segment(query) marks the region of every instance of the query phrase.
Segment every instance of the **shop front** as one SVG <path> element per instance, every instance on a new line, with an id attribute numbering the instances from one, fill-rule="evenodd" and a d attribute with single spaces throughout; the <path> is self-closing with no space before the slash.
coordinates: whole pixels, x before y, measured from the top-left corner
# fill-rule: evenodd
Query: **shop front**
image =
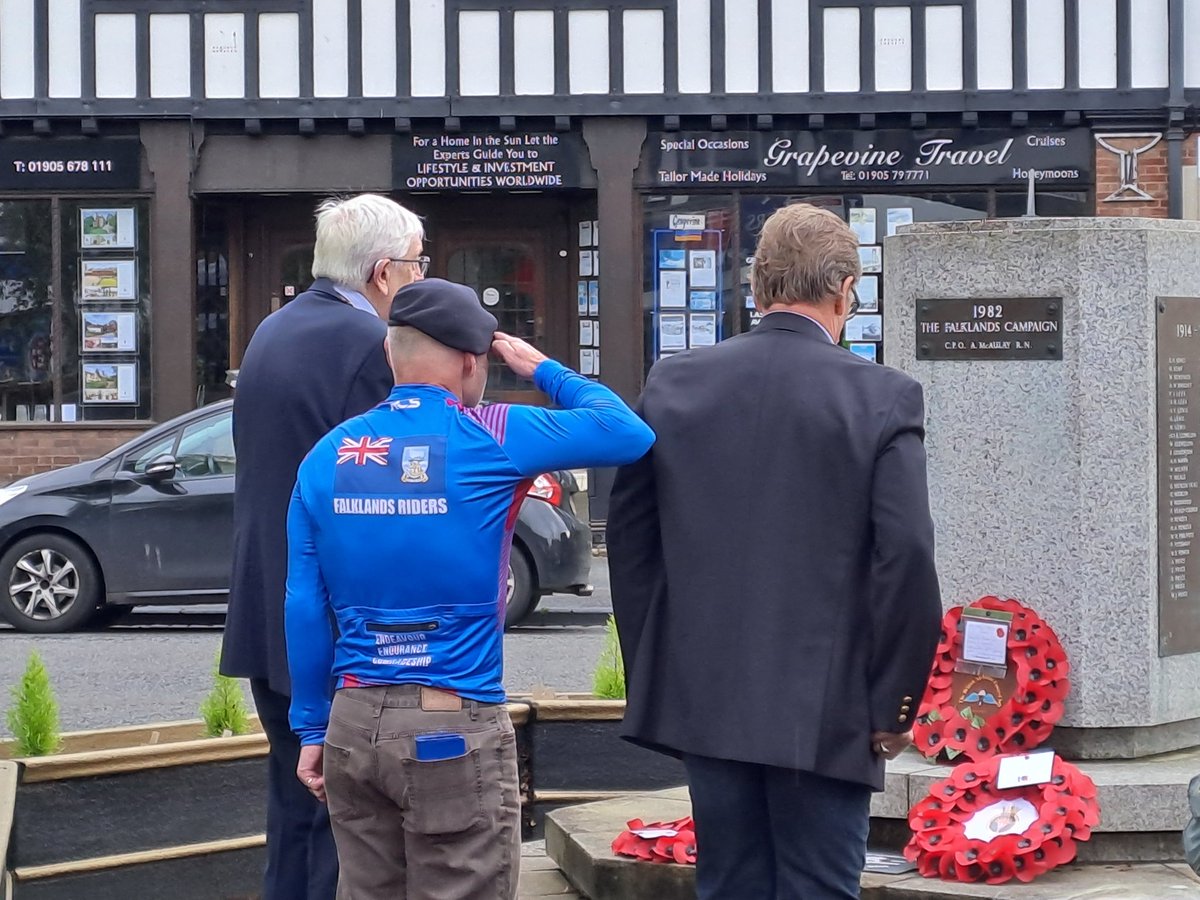
<path id="1" fill-rule="evenodd" d="M 857 288 L 861 313 L 848 323 L 844 342 L 850 350 L 872 361 L 882 361 L 882 316 L 887 313 L 883 285 L 887 261 L 884 240 L 902 226 L 917 222 L 1021 216 L 1029 211 L 1031 178 L 1035 213 L 1045 216 L 1090 216 L 1094 207 L 1094 142 L 1089 129 L 1047 129 L 843 130 L 681 131 L 648 133 L 638 177 L 643 209 L 643 252 L 644 367 L 681 350 L 706 346 L 752 328 L 758 319 L 751 296 L 750 266 L 760 229 L 773 211 L 793 201 L 826 207 L 848 222 L 859 238 L 863 277 Z"/>
<path id="2" fill-rule="evenodd" d="M 886 312 L 887 235 L 909 222 L 1026 214 L 1031 175 L 1038 215 L 1200 215 L 1194 175 L 1200 22 L 1182 1 L 1104 4 L 939 0 L 612 0 L 383 0 L 307 3 L 284 0 L 29 0 L 0 6 L 0 127 L 0 480 L 96 455 L 138 431 L 230 394 L 229 380 L 258 324 L 310 282 L 314 207 L 328 195 L 372 191 L 392 196 L 425 217 L 430 273 L 470 283 L 505 327 L 633 400 L 656 359 L 727 339 L 753 327 L 747 264 L 766 216 L 783 204 L 803 199 L 837 211 L 858 233 L 865 273 L 847 347 L 878 362 Z M 492 373 L 492 399 L 539 402 L 498 366 Z"/>
<path id="3" fill-rule="evenodd" d="M 574 299 L 577 276 L 590 281 L 593 304 L 599 302 L 590 253 L 596 253 L 596 177 L 579 133 L 533 130 L 500 132 L 494 129 L 469 132 L 426 131 L 394 136 L 363 136 L 349 149 L 336 139 L 314 138 L 304 143 L 304 168 L 288 180 L 289 191 L 275 191 L 277 150 L 298 140 L 293 136 L 262 139 L 214 135 L 201 147 L 197 207 L 202 268 L 197 356 L 207 398 L 222 396 L 226 368 L 236 369 L 258 322 L 308 288 L 314 244 L 313 213 L 320 201 L 332 195 L 370 190 L 387 195 L 419 214 L 425 226 L 424 254 L 430 258 L 428 274 L 470 284 L 506 332 L 532 341 L 560 359 L 575 358 L 577 329 Z M 510 402 L 540 402 L 534 391 L 496 363 L 489 379 L 489 399 Z M 226 311 L 229 319 L 223 340 L 204 341 L 209 324 L 221 328 Z M 365 165 L 347 170 L 347 148 Z M 227 157 L 240 160 L 236 170 L 224 165 Z M 577 251 L 582 235 L 589 254 Z"/>

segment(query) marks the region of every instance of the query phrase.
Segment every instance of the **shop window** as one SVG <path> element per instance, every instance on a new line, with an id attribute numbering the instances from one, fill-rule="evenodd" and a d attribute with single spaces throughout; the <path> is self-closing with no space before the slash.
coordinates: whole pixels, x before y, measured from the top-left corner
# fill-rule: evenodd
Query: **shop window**
<path id="1" fill-rule="evenodd" d="M 912 223 L 980 219 L 986 216 L 989 199 L 986 191 L 930 194 L 920 196 L 877 194 L 799 195 L 745 195 L 740 198 L 740 254 L 745 262 L 740 288 L 745 297 L 742 328 L 749 329 L 761 318 L 753 308 L 750 287 L 749 268 L 762 227 L 773 212 L 791 203 L 802 202 L 829 209 L 848 222 L 858 237 L 863 274 L 857 288 L 860 301 L 859 315 L 847 323 L 842 342 L 849 350 L 874 361 L 882 360 L 883 315 L 883 277 L 887 261 L 883 241 L 901 226 Z"/>
<path id="2" fill-rule="evenodd" d="M 197 406 L 227 398 L 232 395 L 227 380 L 230 361 L 228 235 L 222 208 L 205 205 L 200 208 L 197 248 L 196 332 Z"/>
<path id="3" fill-rule="evenodd" d="M 53 274 L 51 206 L 49 201 L 0 201 L 0 420 L 9 422 L 47 421 L 51 418 L 55 400 L 51 349 L 53 317 Z"/>
<path id="4" fill-rule="evenodd" d="M 737 234 L 734 198 L 728 196 L 668 195 L 644 198 L 644 308 L 646 368 L 656 360 L 687 349 L 711 346 L 731 333 L 742 298 L 737 288 L 742 268 L 735 253 Z"/>
<path id="5" fill-rule="evenodd" d="M 982 189 L 973 191 L 923 193 L 919 195 L 870 193 L 818 194 L 657 195 L 644 197 L 644 295 L 646 369 L 663 356 L 751 329 L 762 318 L 754 308 L 749 276 L 757 243 L 766 220 L 781 207 L 800 201 L 829 209 L 848 222 L 859 238 L 863 276 L 858 286 L 861 313 L 847 325 L 842 344 L 865 358 L 882 361 L 884 301 L 883 284 L 887 261 L 884 240 L 903 225 L 1025 215 L 1027 194 Z M 1087 216 L 1091 202 L 1087 192 L 1047 191 L 1037 194 L 1037 214 L 1044 216 Z M 718 269 L 713 304 L 717 312 L 714 336 L 710 337 L 707 288 L 695 286 L 693 277 L 707 278 L 702 268 L 693 267 L 696 252 L 715 253 Z M 694 329 L 692 322 L 699 312 L 702 328 Z"/>
<path id="6" fill-rule="evenodd" d="M 57 203 L 62 236 L 60 265 L 63 289 L 61 301 L 60 388 L 59 420 L 63 421 L 137 420 L 151 418 L 149 222 L 148 202 L 105 198 L 101 200 L 64 200 Z"/>
<path id="7" fill-rule="evenodd" d="M 150 402 L 148 205 L 143 201 L 106 198 L 90 201 L 54 199 L 0 201 L 0 422 L 129 420 L 150 418 Z"/>

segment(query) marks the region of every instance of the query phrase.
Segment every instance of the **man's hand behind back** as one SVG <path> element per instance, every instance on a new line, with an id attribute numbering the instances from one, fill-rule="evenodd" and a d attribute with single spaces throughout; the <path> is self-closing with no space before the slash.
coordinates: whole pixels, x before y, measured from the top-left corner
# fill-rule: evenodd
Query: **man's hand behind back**
<path id="1" fill-rule="evenodd" d="M 496 332 L 493 340 L 492 351 L 505 362 L 514 373 L 526 379 L 532 379 L 534 372 L 541 363 L 547 360 L 546 356 L 530 344 L 520 339 L 501 332 Z"/>
<path id="2" fill-rule="evenodd" d="M 873 752 L 887 760 L 892 760 L 898 757 L 902 751 L 912 744 L 912 730 L 904 733 L 874 732 L 871 737 Z"/>

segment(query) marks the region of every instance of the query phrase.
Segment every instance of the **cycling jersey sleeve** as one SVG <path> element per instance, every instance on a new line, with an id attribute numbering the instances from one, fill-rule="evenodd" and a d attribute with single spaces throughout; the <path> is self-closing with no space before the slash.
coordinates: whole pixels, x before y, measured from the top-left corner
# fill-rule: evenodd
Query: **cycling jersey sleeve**
<path id="1" fill-rule="evenodd" d="M 305 504 L 300 485 L 296 484 L 290 504 L 287 523 L 288 543 L 288 572 L 286 585 L 285 624 L 292 695 L 289 718 L 292 729 L 299 737 L 301 745 L 323 744 L 332 701 L 332 668 L 334 656 L 334 643 L 330 625 L 330 600 L 318 564 L 313 517 Z"/>
<path id="2" fill-rule="evenodd" d="M 534 374 L 534 384 L 562 409 L 548 409 L 525 406 L 508 406 L 503 430 L 502 446 L 519 473 L 531 477 L 555 469 L 581 467 L 606 467 L 626 464 L 641 458 L 654 442 L 654 433 L 609 387 L 585 378 L 552 359 L 539 364 Z"/>

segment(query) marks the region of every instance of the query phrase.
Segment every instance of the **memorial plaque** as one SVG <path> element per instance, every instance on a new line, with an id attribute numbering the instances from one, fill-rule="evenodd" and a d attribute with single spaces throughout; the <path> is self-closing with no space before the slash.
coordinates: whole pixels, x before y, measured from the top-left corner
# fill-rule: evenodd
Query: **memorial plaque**
<path id="1" fill-rule="evenodd" d="M 916 359 L 923 360 L 1062 360 L 1062 302 L 1060 298 L 973 298 L 969 299 L 918 299 L 916 303 Z"/>
<path id="2" fill-rule="evenodd" d="M 1157 424 L 1159 592 L 1160 656 L 1200 651 L 1200 559 L 1196 552 L 1197 529 L 1200 524 L 1200 469 L 1196 456 L 1197 436 L 1200 432 L 1200 397 L 1196 394 L 1200 379 L 1200 298 L 1159 298 L 1157 324 Z"/>

